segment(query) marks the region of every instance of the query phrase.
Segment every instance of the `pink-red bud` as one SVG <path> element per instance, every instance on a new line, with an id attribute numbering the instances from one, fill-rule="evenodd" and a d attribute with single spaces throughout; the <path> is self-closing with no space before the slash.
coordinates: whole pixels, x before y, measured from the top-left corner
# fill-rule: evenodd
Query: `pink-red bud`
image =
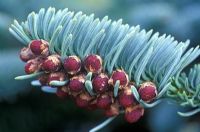
<path id="1" fill-rule="evenodd" d="M 110 79 L 109 80 L 109 84 L 113 85 L 113 87 L 118 79 L 120 83 L 120 88 L 123 87 L 127 86 L 129 82 L 128 75 L 124 72 L 126 71 L 121 70 L 117 69 L 119 70 L 114 71 Z"/>
<path id="2" fill-rule="evenodd" d="M 29 60 L 25 65 L 25 72 L 28 74 L 30 74 L 38 72 L 41 68 L 41 64 L 43 60 L 41 58 L 37 57 L 37 58 Z"/>
<path id="3" fill-rule="evenodd" d="M 112 100 L 111 96 L 105 93 L 106 94 L 101 94 L 97 99 L 97 107 L 103 109 L 104 109 L 110 106 L 112 102 Z"/>
<path id="4" fill-rule="evenodd" d="M 85 79 L 83 75 L 78 75 L 80 76 L 75 76 L 71 78 L 69 83 L 68 86 L 70 90 L 70 91 L 75 92 L 82 92 L 80 91 L 84 90 L 85 86 L 84 85 Z"/>
<path id="5" fill-rule="evenodd" d="M 137 103 L 133 94 L 130 88 L 130 85 L 129 87 L 127 86 L 124 90 L 123 88 L 119 95 L 119 101 L 120 105 L 124 106 L 122 107 L 127 107 L 133 105 Z"/>
<path id="6" fill-rule="evenodd" d="M 157 94 L 157 90 L 155 84 L 151 82 L 144 82 L 146 83 L 142 83 L 139 88 L 138 91 L 138 92 L 140 96 L 140 97 L 143 101 L 150 102 L 154 99 L 156 98 Z"/>
<path id="7" fill-rule="evenodd" d="M 64 60 L 63 66 L 65 70 L 68 74 L 73 75 L 77 73 L 81 70 L 81 60 L 76 56 L 70 56 L 65 59 Z"/>
<path id="8" fill-rule="evenodd" d="M 84 92 L 82 93 L 76 97 L 76 102 L 77 106 L 83 108 L 84 107 L 88 107 L 89 103 L 90 102 L 92 98 L 88 93 Z"/>
<path id="9" fill-rule="evenodd" d="M 144 113 L 144 108 L 139 105 L 135 106 L 132 106 L 125 108 L 125 113 L 124 117 L 126 121 L 130 123 L 134 123 L 138 121 L 143 115 Z"/>
<path id="10" fill-rule="evenodd" d="M 107 75 L 103 73 L 100 74 L 95 77 L 94 78 L 92 81 L 93 89 L 94 87 L 95 92 L 100 93 L 102 93 L 108 90 L 109 86 L 108 81 L 109 79 Z"/>
<path id="11" fill-rule="evenodd" d="M 49 45 L 47 41 L 41 40 L 34 40 L 30 42 L 30 48 L 32 52 L 36 55 L 48 56 L 49 54 Z"/>
<path id="12" fill-rule="evenodd" d="M 89 55 L 85 58 L 84 63 L 85 70 L 89 72 L 97 73 L 101 72 L 102 68 L 102 60 L 100 56 L 94 54 L 90 54 L 92 55 Z"/>
<path id="13" fill-rule="evenodd" d="M 25 62 L 27 62 L 27 61 L 35 58 L 35 56 L 32 52 L 29 47 L 25 47 L 21 49 L 20 54 L 20 59 Z"/>
<path id="14" fill-rule="evenodd" d="M 50 55 L 52 56 L 48 56 L 44 61 L 42 65 L 42 69 L 47 72 L 54 72 L 58 71 L 61 67 L 61 63 L 60 56 L 56 55 Z"/>

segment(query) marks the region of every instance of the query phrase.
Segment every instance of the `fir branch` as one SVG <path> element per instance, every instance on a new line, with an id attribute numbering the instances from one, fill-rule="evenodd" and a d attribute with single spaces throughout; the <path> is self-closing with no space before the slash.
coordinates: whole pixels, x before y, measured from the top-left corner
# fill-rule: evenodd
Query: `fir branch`
<path id="1" fill-rule="evenodd" d="M 155 82 L 158 88 L 159 92 L 161 92 L 166 84 L 169 83 L 171 77 L 178 73 L 200 54 L 200 51 L 198 47 L 185 51 L 189 44 L 189 41 L 177 43 L 172 36 L 161 35 L 160 38 L 158 33 L 152 34 L 152 29 L 148 32 L 141 30 L 139 26 L 133 27 L 129 27 L 129 25 L 124 25 L 121 20 L 111 22 L 106 15 L 101 21 L 99 18 L 95 19 L 93 14 L 88 16 L 84 15 L 80 12 L 76 13 L 68 11 L 68 9 L 60 10 L 56 12 L 55 9 L 50 7 L 49 10 L 41 9 L 38 14 L 33 12 L 28 17 L 27 21 L 21 23 L 21 25 L 15 20 L 10 29 L 9 30 L 14 36 L 25 44 L 29 44 L 31 40 L 38 39 L 43 39 L 50 42 L 51 53 L 58 53 L 64 56 L 73 55 L 77 55 L 83 58 L 88 54 L 95 53 L 100 55 L 104 60 L 104 67 L 110 74 L 114 69 L 122 67 L 129 75 L 129 78 L 138 85 L 143 81 L 151 81 Z"/>
<path id="2" fill-rule="evenodd" d="M 159 36 L 159 33 L 153 33 L 153 31 L 141 30 L 139 26 L 131 27 L 127 24 L 122 24 L 122 20 L 112 21 L 106 16 L 102 19 L 94 18 L 94 14 L 86 15 L 81 12 L 76 13 L 68 11 L 68 9 L 60 10 L 57 11 L 51 7 L 46 10 L 42 9 L 37 13 L 34 12 L 30 13 L 26 21 L 20 24 L 15 20 L 9 29 L 10 32 L 20 41 L 27 45 L 33 40 L 37 40 L 41 39 L 49 42 L 49 48 L 50 54 L 59 54 L 61 58 L 66 58 L 67 56 L 76 55 L 82 60 L 89 54 L 98 54 L 103 60 L 103 69 L 110 77 L 115 69 L 123 69 L 128 75 L 130 81 L 134 82 L 134 86 L 131 86 L 131 92 L 139 103 L 145 108 L 153 107 L 161 102 L 161 100 L 167 93 L 167 97 L 175 100 L 182 106 L 190 106 L 196 109 L 188 113 L 178 113 L 181 115 L 188 116 L 199 112 L 200 106 L 199 102 L 200 98 L 199 91 L 200 93 L 200 66 L 196 65 L 189 73 L 188 77 L 184 73 L 179 76 L 184 68 L 200 55 L 200 51 L 199 46 L 193 48 L 187 49 L 189 45 L 190 41 L 182 42 L 178 42 L 170 35 L 166 36 L 166 34 Z M 156 85 L 158 93 L 157 98 L 150 102 L 142 100 L 137 89 L 141 84 L 147 82 L 151 82 Z M 50 93 L 56 93 L 59 86 L 64 86 L 68 81 L 53 81 L 49 83 L 56 87 L 42 86 L 42 91 Z M 91 81 L 92 73 L 88 73 L 84 85 L 90 96 L 97 96 L 93 91 L 93 86 Z M 120 81 L 117 80 L 113 88 L 114 99 L 118 96 L 118 92 L 120 88 Z M 34 77 L 37 73 L 18 77 L 19 79 Z M 134 108 L 139 110 L 141 115 L 143 115 L 143 109 L 138 106 Z M 32 82 L 33 85 L 39 86 L 40 84 Z M 103 123 L 101 127 L 108 123 Z M 98 127 L 93 130 L 99 129 Z"/>

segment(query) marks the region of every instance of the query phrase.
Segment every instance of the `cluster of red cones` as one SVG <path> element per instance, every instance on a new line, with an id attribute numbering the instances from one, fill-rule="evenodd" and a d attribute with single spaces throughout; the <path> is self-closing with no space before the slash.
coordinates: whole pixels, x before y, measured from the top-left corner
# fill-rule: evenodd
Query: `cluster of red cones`
<path id="1" fill-rule="evenodd" d="M 41 40 L 33 40 L 29 45 L 21 50 L 20 57 L 22 61 L 26 62 L 25 69 L 25 73 L 30 74 L 35 73 L 41 71 L 45 72 L 38 79 L 43 86 L 49 85 L 47 86 L 55 87 L 50 83 L 53 81 L 65 81 L 67 82 L 63 86 L 59 86 L 57 92 L 57 96 L 63 98 L 67 97 L 71 97 L 76 103 L 78 107 L 85 108 L 90 110 L 101 109 L 104 111 L 105 115 L 109 117 L 113 116 L 117 116 L 121 111 L 124 111 L 124 116 L 126 121 L 132 123 L 136 122 L 142 117 L 144 113 L 144 109 L 136 100 L 131 90 L 131 86 L 134 86 L 134 83 L 129 81 L 128 75 L 123 70 L 119 69 L 113 71 L 112 75 L 109 76 L 103 68 L 102 66 L 103 62 L 102 58 L 100 56 L 93 54 L 86 56 L 82 61 L 77 55 L 69 56 L 61 60 L 60 55 L 56 54 L 51 55 L 49 51 L 49 45 L 47 41 Z M 141 99 L 146 102 L 151 102 L 157 96 L 157 92 L 156 87 L 152 82 L 145 82 L 140 85 L 137 89 Z M 92 86 L 93 95 L 90 94 L 85 87 L 85 83 L 87 80 L 86 75 L 87 77 L 88 73 L 92 73 L 91 79 L 90 79 Z M 118 92 L 117 96 L 114 96 L 114 88 L 117 81 L 119 82 Z M 66 80 L 69 80 L 68 83 Z"/>

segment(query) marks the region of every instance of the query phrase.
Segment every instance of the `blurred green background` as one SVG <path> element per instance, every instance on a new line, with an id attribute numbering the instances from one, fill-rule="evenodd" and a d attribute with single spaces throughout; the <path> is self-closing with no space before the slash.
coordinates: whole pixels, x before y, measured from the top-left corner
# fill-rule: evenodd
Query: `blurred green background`
<path id="1" fill-rule="evenodd" d="M 14 77 L 18 75 L 24 74 L 23 67 L 24 65 L 18 57 L 18 53 L 22 46 L 7 30 L 15 18 L 20 22 L 26 19 L 27 15 L 32 11 L 38 12 L 40 8 L 56 7 L 58 9 L 67 7 L 72 11 L 82 11 L 87 14 L 95 13 L 95 16 L 101 18 L 107 14 L 112 20 L 123 18 L 124 22 L 134 26 L 139 25 L 147 30 L 153 29 L 156 32 L 170 34 L 175 37 L 178 41 L 185 41 L 190 38 L 192 47 L 200 43 L 200 0 L 183 0 L 179 1 L 171 0 L 166 1 L 164 0 L 5 0 L 1 0 L 0 3 L 0 132 L 66 132 L 70 131 L 77 132 L 85 132 L 105 119 L 100 111 L 90 112 L 77 108 L 72 101 L 60 100 L 54 95 L 42 93 L 39 88 L 34 88 L 30 86 L 30 80 L 24 81 L 15 81 Z M 181 118 L 176 115 L 177 106 L 173 105 L 168 105 L 165 103 L 146 112 L 144 118 L 137 123 L 133 124 L 128 124 L 124 121 L 122 115 L 118 118 L 110 125 L 101 131 L 112 131 L 116 132 L 118 131 L 165 132 L 196 132 L 200 131 L 200 128 L 198 115 L 189 119 Z M 196 63 L 200 61 L 197 59 Z"/>

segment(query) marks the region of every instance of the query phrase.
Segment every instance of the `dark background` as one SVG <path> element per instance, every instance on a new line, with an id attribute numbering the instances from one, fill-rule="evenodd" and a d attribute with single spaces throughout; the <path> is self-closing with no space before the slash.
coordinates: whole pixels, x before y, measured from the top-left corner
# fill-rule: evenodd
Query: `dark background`
<path id="1" fill-rule="evenodd" d="M 22 46 L 7 30 L 15 18 L 20 22 L 26 19 L 27 15 L 32 11 L 37 11 L 41 8 L 47 8 L 50 6 L 63 9 L 67 7 L 72 11 L 82 11 L 87 14 L 95 13 L 95 16 L 101 18 L 107 14 L 112 20 L 123 18 L 124 22 L 134 26 L 139 25 L 147 30 L 153 29 L 156 32 L 170 34 L 176 38 L 176 40 L 181 41 L 191 40 L 191 46 L 195 46 L 200 43 L 200 0 L 167 0 L 101 0 L 1 0 L 0 3 L 0 132 L 69 132 L 67 131 L 82 132 L 87 131 L 107 118 L 104 118 L 101 111 L 90 112 L 77 108 L 71 100 L 60 100 L 55 95 L 42 93 L 39 88 L 34 88 L 30 86 L 30 80 L 22 81 L 15 81 L 14 77 L 18 75 L 24 74 L 23 68 L 24 64 L 18 59 L 18 53 Z M 200 131 L 199 118 L 198 120 L 199 115 L 189 118 L 182 118 L 177 116 L 176 112 L 178 108 L 174 105 L 168 105 L 166 102 L 146 112 L 144 117 L 138 123 L 132 124 L 128 124 L 123 120 L 123 116 L 119 116 L 112 124 L 102 130 L 102 132 L 109 131 L 118 132 L 116 131 L 163 132 L 196 132 Z M 196 59 L 196 63 L 200 62 Z"/>

